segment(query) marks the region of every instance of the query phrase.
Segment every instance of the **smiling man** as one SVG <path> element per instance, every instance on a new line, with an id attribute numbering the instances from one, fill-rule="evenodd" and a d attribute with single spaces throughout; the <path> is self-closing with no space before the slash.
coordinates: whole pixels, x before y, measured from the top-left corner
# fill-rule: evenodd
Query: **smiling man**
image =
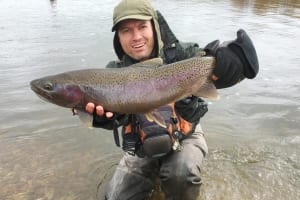
<path id="1" fill-rule="evenodd" d="M 158 179 L 167 200 L 196 200 L 199 194 L 201 182 L 200 172 L 203 160 L 208 151 L 204 135 L 199 123 L 200 119 L 207 111 L 207 104 L 200 98 L 193 96 L 158 108 L 157 112 L 162 116 L 167 128 L 162 127 L 155 123 L 148 120 L 144 115 L 115 113 L 110 112 L 101 106 L 89 102 L 86 106 L 86 111 L 94 114 L 93 126 L 113 130 L 118 147 L 118 127 L 122 126 L 122 148 L 125 153 L 118 166 L 107 188 L 105 199 L 114 200 L 138 200 L 147 199 Z M 114 9 L 112 30 L 115 34 L 113 43 L 116 54 L 119 60 L 110 62 L 106 67 L 115 68 L 126 67 L 133 64 L 153 58 L 159 57 L 163 59 L 164 63 L 171 63 L 196 56 L 201 51 L 205 50 L 207 54 L 215 56 L 216 60 L 216 67 L 211 78 L 218 89 L 232 86 L 246 78 L 254 78 L 258 71 L 258 62 L 254 46 L 246 32 L 240 29 L 237 34 L 237 39 L 220 46 L 218 41 L 211 42 L 202 50 L 197 43 L 183 43 L 178 40 L 159 11 L 155 11 L 148 0 L 122 0 Z"/>
<path id="2" fill-rule="evenodd" d="M 129 19 L 127 20 L 121 21 L 119 25 L 118 26 L 118 33 L 119 41 L 124 50 L 127 54 L 127 55 L 136 60 L 141 61 L 145 60 L 151 57 L 152 52 L 154 48 L 154 39 L 152 25 L 150 20 L 147 21 L 143 20 L 137 20 Z"/>

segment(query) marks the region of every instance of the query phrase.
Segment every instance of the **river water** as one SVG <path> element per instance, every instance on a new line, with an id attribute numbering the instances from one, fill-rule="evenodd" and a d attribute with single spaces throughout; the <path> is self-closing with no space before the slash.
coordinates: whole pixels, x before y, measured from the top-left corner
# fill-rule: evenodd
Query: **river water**
<path id="1" fill-rule="evenodd" d="M 69 70 L 98 67 L 103 67 L 109 61 L 115 59 L 112 43 L 111 22 L 112 11 L 117 0 L 59 0 L 55 1 L 41 0 L 0 0 L 0 130 L 0 199 L 42 199 L 101 199 L 106 183 L 122 155 L 122 151 L 115 146 L 110 132 L 99 129 L 89 129 L 83 126 L 77 117 L 73 117 L 70 110 L 41 101 L 29 88 L 29 83 L 32 79 Z M 153 5 L 161 11 L 178 37 L 183 41 L 194 41 L 203 46 L 215 39 L 223 41 L 234 39 L 237 29 L 242 28 L 248 32 L 255 44 L 260 62 L 260 71 L 256 79 L 244 81 L 237 86 L 219 91 L 221 96 L 220 102 L 209 102 L 209 111 L 201 122 L 207 138 L 209 153 L 202 170 L 203 184 L 200 199 L 206 200 L 259 199 L 269 200 L 280 199 L 300 199 L 300 94 L 300 56 L 298 47 L 300 43 L 300 0 L 250 0 L 246 1 L 230 0 L 223 1 L 195 0 L 186 1 L 182 0 L 153 0 Z"/>

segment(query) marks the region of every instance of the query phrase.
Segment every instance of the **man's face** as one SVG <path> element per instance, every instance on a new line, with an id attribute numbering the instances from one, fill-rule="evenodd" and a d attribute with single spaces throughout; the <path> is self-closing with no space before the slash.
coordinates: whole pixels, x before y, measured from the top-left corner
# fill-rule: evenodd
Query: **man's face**
<path id="1" fill-rule="evenodd" d="M 128 19 L 121 22 L 118 26 L 118 34 L 120 43 L 125 53 L 129 56 L 136 60 L 140 61 L 144 60 L 149 59 L 153 50 L 154 46 L 154 37 L 152 25 L 150 20 L 145 21 L 143 20 Z"/>

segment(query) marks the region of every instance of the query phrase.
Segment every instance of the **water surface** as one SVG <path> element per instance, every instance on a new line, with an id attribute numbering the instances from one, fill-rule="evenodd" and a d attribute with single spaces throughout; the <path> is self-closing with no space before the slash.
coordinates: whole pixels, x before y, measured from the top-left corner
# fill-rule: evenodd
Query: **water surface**
<path id="1" fill-rule="evenodd" d="M 122 155 L 122 151 L 114 146 L 113 138 L 110 132 L 99 129 L 88 129 L 81 124 L 77 118 L 72 116 L 71 111 L 44 102 L 37 98 L 28 86 L 32 79 L 69 70 L 96 67 L 104 67 L 108 61 L 115 59 L 112 43 L 111 22 L 112 10 L 117 1 L 104 0 L 100 1 L 59 0 L 55 1 L 39 0 L 18 1 L 14 0 L 0 0 L 0 31 L 0 110 L 2 114 L 0 118 L 0 199 L 101 199 L 105 185 Z M 209 153 L 202 170 L 203 182 L 200 199 L 264 199 L 268 200 L 281 199 L 300 199 L 300 160 L 299 155 L 300 131 L 300 78 L 300 55 L 298 49 L 300 42 L 300 1 L 252 0 L 246 2 L 234 0 L 221 1 L 179 0 L 167 0 L 163 1 L 153 0 L 153 5 L 161 11 L 180 40 L 198 42 L 201 47 L 216 39 L 223 41 L 234 39 L 238 29 L 242 28 L 247 31 L 255 43 L 261 67 L 258 77 L 254 80 L 246 80 L 234 87 L 220 90 L 221 100 L 217 102 L 210 102 L 208 113 L 201 122 L 207 138 Z"/>

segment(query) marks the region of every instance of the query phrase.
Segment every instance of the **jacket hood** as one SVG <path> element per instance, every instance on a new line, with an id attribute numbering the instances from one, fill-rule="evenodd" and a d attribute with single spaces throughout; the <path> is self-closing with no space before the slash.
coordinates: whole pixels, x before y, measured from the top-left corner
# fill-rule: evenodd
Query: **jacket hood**
<path id="1" fill-rule="evenodd" d="M 115 32 L 113 43 L 116 54 L 121 61 L 125 56 L 126 56 L 124 51 L 123 50 L 119 41 L 117 30 L 119 22 L 120 22 L 127 19 L 150 20 L 152 21 L 153 28 L 154 30 L 155 44 L 154 49 L 155 47 L 155 53 L 154 57 L 158 57 L 160 56 L 163 45 L 163 43 L 161 37 L 157 14 L 153 7 L 152 6 L 149 0 L 123 0 L 114 8 L 113 19 L 113 24 L 112 31 L 116 31 Z"/>

